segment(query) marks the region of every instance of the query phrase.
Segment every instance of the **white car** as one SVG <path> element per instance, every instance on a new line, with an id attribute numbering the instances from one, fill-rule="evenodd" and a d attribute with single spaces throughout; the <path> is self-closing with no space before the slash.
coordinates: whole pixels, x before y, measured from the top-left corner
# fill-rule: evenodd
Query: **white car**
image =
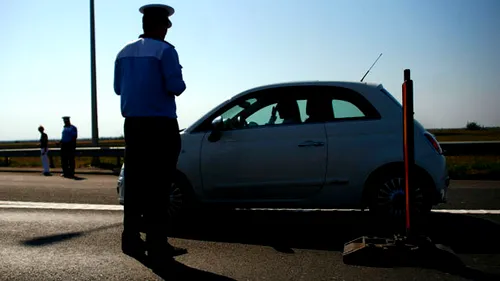
<path id="1" fill-rule="evenodd" d="M 274 84 L 251 89 L 237 95 L 214 108 L 182 132 L 182 149 L 178 163 L 178 178 L 172 190 L 170 212 L 174 214 L 199 204 L 245 208 L 319 208 L 364 209 L 399 216 L 404 213 L 404 174 L 402 105 L 380 84 L 353 82 L 321 82 L 316 81 Z M 418 212 L 427 213 L 434 206 L 445 201 L 449 180 L 445 157 L 437 140 L 415 120 L 415 136 L 416 188 L 413 194 L 412 205 Z M 118 181 L 119 203 L 124 204 L 123 167 Z"/>

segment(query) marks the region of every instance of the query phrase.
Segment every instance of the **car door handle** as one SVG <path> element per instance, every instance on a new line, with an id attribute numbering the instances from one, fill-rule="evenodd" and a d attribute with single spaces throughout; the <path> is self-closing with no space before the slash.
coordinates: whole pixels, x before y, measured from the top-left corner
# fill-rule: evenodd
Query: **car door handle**
<path id="1" fill-rule="evenodd" d="M 299 144 L 298 146 L 301 147 L 315 147 L 324 146 L 324 142 L 312 141 L 306 141 L 304 142 Z"/>

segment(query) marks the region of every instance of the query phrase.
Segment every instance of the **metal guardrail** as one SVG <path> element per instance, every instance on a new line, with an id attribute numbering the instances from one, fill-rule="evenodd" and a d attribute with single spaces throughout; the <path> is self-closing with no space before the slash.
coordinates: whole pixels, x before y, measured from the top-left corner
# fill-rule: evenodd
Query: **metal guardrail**
<path id="1" fill-rule="evenodd" d="M 75 157 L 116 157 L 116 166 L 120 166 L 121 160 L 124 156 L 124 147 L 77 147 L 75 153 Z M 4 157 L 4 162 L 7 167 L 10 163 L 10 158 L 17 157 L 40 157 L 41 152 L 40 148 L 29 148 L 27 149 L 0 149 L 0 158 Z M 49 152 L 48 154 L 51 168 L 55 168 L 53 157 L 58 157 L 61 155 L 60 148 L 49 148 Z"/>
<path id="2" fill-rule="evenodd" d="M 75 157 L 123 157 L 124 153 L 124 147 L 77 147 L 75 153 Z M 41 152 L 39 148 L 30 148 L 28 149 L 0 149 L 0 157 L 39 157 Z M 49 155 L 54 156 L 60 156 L 60 148 L 49 148 Z"/>
<path id="3" fill-rule="evenodd" d="M 500 155 L 500 141 L 478 141 L 474 142 L 441 142 L 440 144 L 446 156 L 454 156 L 477 155 Z"/>
<path id="4" fill-rule="evenodd" d="M 479 141 L 475 142 L 441 142 L 440 144 L 445 153 L 443 153 L 447 156 L 478 155 L 500 155 L 500 141 Z M 121 158 L 124 156 L 124 147 L 77 147 L 76 152 L 76 157 L 117 157 L 117 163 L 119 163 Z M 28 149 L 0 149 L 0 157 L 4 157 L 8 164 L 8 158 L 15 157 L 40 157 L 40 148 L 30 148 Z M 60 148 L 50 148 L 49 157 L 60 156 Z"/>

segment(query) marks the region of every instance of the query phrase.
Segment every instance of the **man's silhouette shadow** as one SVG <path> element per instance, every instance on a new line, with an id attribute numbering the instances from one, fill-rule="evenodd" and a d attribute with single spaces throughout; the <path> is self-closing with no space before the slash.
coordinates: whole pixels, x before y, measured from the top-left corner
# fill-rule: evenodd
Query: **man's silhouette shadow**
<path id="1" fill-rule="evenodd" d="M 236 280 L 231 278 L 213 273 L 197 269 L 187 266 L 177 261 L 174 260 L 159 270 L 153 270 L 153 272 L 163 279 L 168 280 L 202 280 L 223 281 Z"/>
<path id="2" fill-rule="evenodd" d="M 164 262 L 161 267 L 156 266 L 155 268 L 152 268 L 145 257 L 132 257 L 145 266 L 152 270 L 152 272 L 160 277 L 165 280 L 197 280 L 220 281 L 234 281 L 235 279 L 209 272 L 193 268 L 185 265 L 173 259 Z"/>

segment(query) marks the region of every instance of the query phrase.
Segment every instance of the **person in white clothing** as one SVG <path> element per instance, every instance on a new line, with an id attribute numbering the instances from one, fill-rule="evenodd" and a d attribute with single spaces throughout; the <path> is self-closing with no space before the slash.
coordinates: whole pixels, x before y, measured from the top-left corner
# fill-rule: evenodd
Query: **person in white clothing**
<path id="1" fill-rule="evenodd" d="M 41 135 L 40 139 L 41 157 L 43 169 L 43 174 L 44 176 L 48 176 L 50 175 L 48 153 L 48 137 L 46 133 L 44 132 L 44 128 L 43 126 L 39 126 L 38 131 L 39 131 Z"/>

